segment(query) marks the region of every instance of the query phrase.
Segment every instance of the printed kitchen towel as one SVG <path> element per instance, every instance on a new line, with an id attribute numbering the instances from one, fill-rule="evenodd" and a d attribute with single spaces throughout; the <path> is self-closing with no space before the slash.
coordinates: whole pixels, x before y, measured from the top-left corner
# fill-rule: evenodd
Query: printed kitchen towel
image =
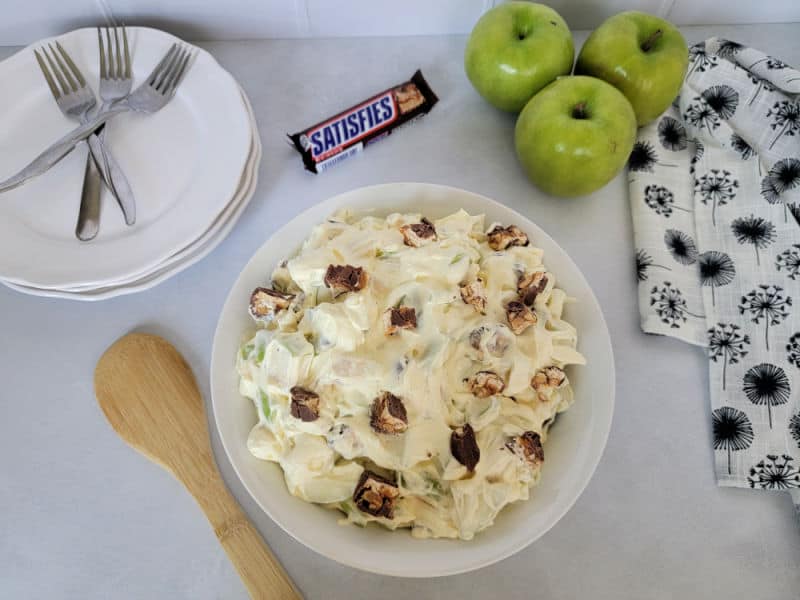
<path id="1" fill-rule="evenodd" d="M 790 491 L 796 505 L 800 505 L 800 96 L 800 73 L 777 59 L 729 40 L 711 38 L 690 48 L 689 68 L 678 99 L 657 121 L 641 129 L 629 161 L 629 185 L 635 237 L 641 325 L 645 332 L 672 336 L 708 349 L 716 472 L 719 485 Z"/>

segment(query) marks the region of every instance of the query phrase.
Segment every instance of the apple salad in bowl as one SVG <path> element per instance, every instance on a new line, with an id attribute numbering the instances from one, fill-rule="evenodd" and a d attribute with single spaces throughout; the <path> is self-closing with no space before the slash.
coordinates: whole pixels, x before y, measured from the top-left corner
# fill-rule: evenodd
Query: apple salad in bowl
<path id="1" fill-rule="evenodd" d="M 280 464 L 290 494 L 342 512 L 344 522 L 365 525 L 372 521 L 389 529 L 410 528 L 413 536 L 469 539 L 492 524 L 505 505 L 526 499 L 542 474 L 548 430 L 557 416 L 574 402 L 566 366 L 584 364 L 574 327 L 562 319 L 563 307 L 569 299 L 542 262 L 543 252 L 530 243 L 526 234 L 513 224 L 484 224 L 484 218 L 461 211 L 431 222 L 419 214 L 393 214 L 383 218 L 342 211 L 315 227 L 297 255 L 278 266 L 268 284 L 251 292 L 249 311 L 258 324 L 254 334 L 240 348 L 237 363 L 241 393 L 255 403 L 258 419 L 247 440 L 248 449 L 257 458 Z"/>

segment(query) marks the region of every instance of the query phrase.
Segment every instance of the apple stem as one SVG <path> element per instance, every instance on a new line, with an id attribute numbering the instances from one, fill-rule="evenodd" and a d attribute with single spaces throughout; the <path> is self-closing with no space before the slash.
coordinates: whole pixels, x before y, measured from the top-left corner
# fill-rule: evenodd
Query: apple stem
<path id="1" fill-rule="evenodd" d="M 649 52 L 655 42 L 662 36 L 663 32 L 661 29 L 657 29 L 656 31 L 647 38 L 641 46 L 641 49 L 645 52 Z"/>
<path id="2" fill-rule="evenodd" d="M 579 102 L 573 109 L 572 113 L 572 117 L 576 119 L 584 119 L 587 117 L 586 110 L 586 102 Z"/>

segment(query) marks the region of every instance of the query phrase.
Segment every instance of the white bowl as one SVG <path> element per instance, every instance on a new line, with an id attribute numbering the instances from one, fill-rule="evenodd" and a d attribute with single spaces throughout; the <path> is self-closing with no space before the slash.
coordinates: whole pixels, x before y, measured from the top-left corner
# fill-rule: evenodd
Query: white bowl
<path id="1" fill-rule="evenodd" d="M 610 428 L 614 403 L 614 364 L 609 334 L 600 307 L 585 278 L 563 249 L 534 223 L 493 200 L 460 189 L 429 184 L 405 183 L 365 187 L 336 196 L 305 211 L 274 234 L 255 254 L 239 276 L 224 305 L 214 339 L 211 368 L 211 384 L 213 412 L 224 449 L 242 483 L 262 509 L 291 536 L 314 551 L 351 567 L 386 575 L 410 577 L 431 577 L 462 573 L 492 564 L 519 551 L 544 534 L 568 511 L 588 483 L 602 455 Z M 546 460 L 540 484 L 533 489 L 530 499 L 504 508 L 494 525 L 470 541 L 413 539 L 407 531 L 391 532 L 375 526 L 364 528 L 338 525 L 338 513 L 306 502 L 288 494 L 280 466 L 254 458 L 245 446 L 248 433 L 258 419 L 251 401 L 239 395 L 235 359 L 239 346 L 255 329 L 247 310 L 251 289 L 265 284 L 274 266 L 297 251 L 314 226 L 340 208 L 369 209 L 382 216 L 393 212 L 420 212 L 430 218 L 439 218 L 462 208 L 472 214 L 486 214 L 487 225 L 494 221 L 519 225 L 544 252 L 544 262 L 557 277 L 558 285 L 578 300 L 566 310 L 566 318 L 578 328 L 579 346 L 589 365 L 570 369 L 576 400 L 570 410 L 560 416 L 545 446 Z"/>

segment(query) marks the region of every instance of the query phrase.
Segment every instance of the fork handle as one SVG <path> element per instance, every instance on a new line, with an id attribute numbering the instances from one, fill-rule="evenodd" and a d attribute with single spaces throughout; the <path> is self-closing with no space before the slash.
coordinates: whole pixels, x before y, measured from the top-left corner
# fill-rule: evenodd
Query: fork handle
<path id="1" fill-rule="evenodd" d="M 75 232 L 78 239 L 82 241 L 90 241 L 98 235 L 101 201 L 102 177 L 93 154 L 88 152 L 78 219 Z"/>
<path id="2" fill-rule="evenodd" d="M 96 163 L 100 168 L 103 178 L 111 190 L 121 209 L 127 226 L 133 225 L 136 219 L 135 198 L 130 185 L 122 169 L 102 138 L 94 133 L 86 138 Z"/>
<path id="3" fill-rule="evenodd" d="M 0 183 L 0 193 L 4 192 L 17 187 L 28 180 L 45 172 L 69 154 L 79 142 L 87 138 L 101 125 L 117 114 L 131 110 L 126 104 L 121 104 L 98 115 L 86 123 L 81 125 L 65 135 L 49 147 L 18 173 Z"/>

